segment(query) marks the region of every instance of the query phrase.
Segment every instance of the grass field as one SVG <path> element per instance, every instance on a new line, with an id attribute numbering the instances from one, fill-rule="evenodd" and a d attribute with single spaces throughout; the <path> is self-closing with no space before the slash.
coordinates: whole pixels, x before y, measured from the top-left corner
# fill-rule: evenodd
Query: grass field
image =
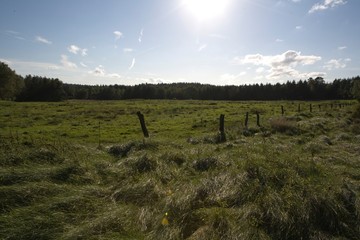
<path id="1" fill-rule="evenodd" d="M 354 118 L 355 102 L 232 102 L 210 101 L 135 101 L 68 101 L 57 103 L 28 103 L 0 102 L 0 239 L 279 239 L 359 239 L 360 233 L 360 117 Z M 227 141 L 220 144 L 218 140 L 219 114 L 225 114 L 225 130 Z M 143 112 L 151 138 L 144 139 L 136 112 Z M 249 111 L 249 126 L 244 128 L 245 113 Z M 260 127 L 256 126 L 256 112 L 260 113 Z M 283 117 L 281 111 L 281 105 L 286 110 Z"/>

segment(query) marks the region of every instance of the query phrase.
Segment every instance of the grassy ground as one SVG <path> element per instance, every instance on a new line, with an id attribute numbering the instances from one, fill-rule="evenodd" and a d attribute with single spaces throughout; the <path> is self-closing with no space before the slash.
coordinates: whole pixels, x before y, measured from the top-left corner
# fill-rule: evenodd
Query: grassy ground
<path id="1" fill-rule="evenodd" d="M 340 107 L 332 102 L 312 102 L 313 112 L 309 111 L 310 103 L 300 102 L 302 111 L 298 112 L 298 102 L 241 102 L 175 101 L 124 101 L 96 102 L 70 101 L 59 103 L 24 103 L 0 102 L 0 239 L 278 239 L 360 239 L 360 119 L 353 118 L 356 105 Z M 144 114 L 151 137 L 144 141 L 136 114 L 138 110 Z M 226 142 L 220 144 L 217 134 L 219 114 L 225 114 Z M 249 125 L 247 130 L 244 126 L 245 112 L 249 112 Z M 261 127 L 256 126 L 255 112 L 260 112 Z M 285 110 L 285 115 L 281 116 L 281 104 Z"/>

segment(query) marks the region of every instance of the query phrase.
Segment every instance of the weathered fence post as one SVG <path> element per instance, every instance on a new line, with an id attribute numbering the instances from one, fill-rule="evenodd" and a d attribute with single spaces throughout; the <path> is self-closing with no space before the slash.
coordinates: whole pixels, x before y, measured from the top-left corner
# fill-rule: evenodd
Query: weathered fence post
<path id="1" fill-rule="evenodd" d="M 148 138 L 149 136 L 148 130 L 147 130 L 144 118 L 144 115 L 139 111 L 138 110 L 137 115 L 138 117 L 140 122 L 143 134 L 145 138 Z"/>
<path id="2" fill-rule="evenodd" d="M 299 103 L 298 105 L 298 112 L 302 111 L 301 110 L 301 107 Z"/>
<path id="3" fill-rule="evenodd" d="M 281 106 L 281 110 L 282 114 L 283 117 L 285 110 L 284 112 L 284 108 L 282 104 Z"/>
<path id="4" fill-rule="evenodd" d="M 318 108 L 319 106 L 319 111 L 321 111 L 321 105 L 319 103 Z"/>
<path id="5" fill-rule="evenodd" d="M 257 126 L 260 127 L 260 116 L 259 112 L 256 112 L 257 120 Z"/>
<path id="6" fill-rule="evenodd" d="M 101 123 L 99 120 L 98 129 L 98 148 L 102 147 L 101 146 Z"/>
<path id="7" fill-rule="evenodd" d="M 312 104 L 310 104 L 310 112 L 312 112 Z"/>
<path id="8" fill-rule="evenodd" d="M 248 120 L 249 114 L 250 113 L 246 112 L 245 121 L 245 127 L 247 130 L 248 126 Z"/>
<path id="9" fill-rule="evenodd" d="M 225 142 L 226 140 L 225 130 L 224 125 L 224 121 L 225 115 L 223 114 L 221 114 L 220 117 L 219 132 L 220 142 Z"/>

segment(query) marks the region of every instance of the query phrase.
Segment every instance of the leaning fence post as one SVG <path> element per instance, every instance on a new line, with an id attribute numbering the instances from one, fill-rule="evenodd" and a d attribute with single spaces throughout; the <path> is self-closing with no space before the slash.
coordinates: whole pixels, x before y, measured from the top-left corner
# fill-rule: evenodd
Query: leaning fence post
<path id="1" fill-rule="evenodd" d="M 247 130 L 248 126 L 248 120 L 249 114 L 250 113 L 246 112 L 245 121 L 245 127 Z"/>
<path id="2" fill-rule="evenodd" d="M 224 142 L 226 141 L 226 137 L 224 127 L 224 120 L 225 116 L 226 115 L 222 114 L 220 116 L 220 122 L 219 129 L 220 137 L 219 135 L 220 139 L 220 142 Z"/>
<path id="3" fill-rule="evenodd" d="M 282 116 L 284 115 L 284 108 L 281 104 L 281 108 Z"/>
<path id="4" fill-rule="evenodd" d="M 138 110 L 137 115 L 138 117 L 140 122 L 143 134 L 145 138 L 148 138 L 149 136 L 148 130 L 147 130 L 144 118 L 144 115 L 139 111 Z"/>
<path id="5" fill-rule="evenodd" d="M 259 112 L 256 112 L 257 120 L 257 126 L 260 127 L 260 116 Z"/>

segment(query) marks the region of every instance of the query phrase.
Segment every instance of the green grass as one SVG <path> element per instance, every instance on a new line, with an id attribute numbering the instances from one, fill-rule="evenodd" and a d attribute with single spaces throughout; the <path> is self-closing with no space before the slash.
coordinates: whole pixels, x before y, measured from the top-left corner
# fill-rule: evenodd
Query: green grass
<path id="1" fill-rule="evenodd" d="M 310 104 L 301 101 L 303 112 L 297 113 L 298 102 L 232 102 L 198 101 L 70 101 L 58 103 L 24 103 L 0 102 L 0 239 L 277 239 L 358 239 L 360 235 L 360 141 L 359 122 L 354 105 L 334 109 L 313 107 L 312 114 L 306 106 Z M 226 143 L 217 142 L 218 120 L 220 114 L 225 114 Z M 151 137 L 144 140 L 136 112 L 141 111 L 144 115 Z M 248 130 L 243 126 L 246 112 L 250 112 Z M 256 126 L 256 111 L 261 113 L 261 127 Z M 281 104 L 286 110 L 285 116 L 281 116 Z M 165 217 L 168 221 L 167 225 L 162 224 Z"/>

